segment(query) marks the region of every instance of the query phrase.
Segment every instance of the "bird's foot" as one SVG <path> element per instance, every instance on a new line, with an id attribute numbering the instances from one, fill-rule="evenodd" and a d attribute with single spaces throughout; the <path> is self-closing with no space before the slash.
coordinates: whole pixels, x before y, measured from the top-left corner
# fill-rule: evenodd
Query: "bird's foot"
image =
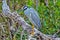
<path id="1" fill-rule="evenodd" d="M 34 30 L 31 31 L 31 36 L 34 36 Z"/>

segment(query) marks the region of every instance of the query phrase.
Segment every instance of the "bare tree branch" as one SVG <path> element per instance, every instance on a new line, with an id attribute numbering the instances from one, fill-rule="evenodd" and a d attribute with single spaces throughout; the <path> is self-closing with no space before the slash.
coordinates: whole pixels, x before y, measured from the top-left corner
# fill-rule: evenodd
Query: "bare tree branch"
<path id="1" fill-rule="evenodd" d="M 3 26 L 0 22 L 0 26 L 3 32 L 4 33 L 5 33 L 5 31 Z M 6 40 L 5 35 L 6 34 L 4 34 L 1 36 L 0 37 L 2 37 L 2 40 Z"/>
<path id="2" fill-rule="evenodd" d="M 30 35 L 30 34 L 32 30 L 31 26 L 25 22 L 25 21 L 20 15 L 19 16 L 17 12 L 12 12 L 14 13 L 10 13 L 6 16 L 12 19 L 17 22 L 18 22 L 18 24 L 22 26 L 23 30 L 26 30 L 29 35 Z M 48 36 L 42 33 L 35 28 L 34 29 L 34 36 L 38 36 L 43 38 L 43 40 L 56 40 L 57 38 L 56 39 Z"/>

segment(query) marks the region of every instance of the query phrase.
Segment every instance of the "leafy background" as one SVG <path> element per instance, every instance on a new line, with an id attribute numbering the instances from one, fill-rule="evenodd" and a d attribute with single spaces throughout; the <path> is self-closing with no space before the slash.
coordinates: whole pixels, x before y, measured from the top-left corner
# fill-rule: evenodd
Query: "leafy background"
<path id="1" fill-rule="evenodd" d="M 31 7 L 35 8 L 36 11 L 38 11 L 39 16 L 42 24 L 42 28 L 39 30 L 45 34 L 51 34 L 51 35 L 58 31 L 60 28 L 60 0 L 57 0 L 56 4 L 54 6 L 54 2 L 55 1 L 51 0 L 48 1 L 49 5 L 48 4 L 49 7 L 46 6 L 44 2 L 44 0 L 39 0 L 37 9 L 36 9 L 36 2 L 31 0 L 10 0 L 9 5 L 12 12 L 13 10 L 13 6 L 14 4 L 15 8 L 14 10 L 18 12 L 18 14 L 19 14 L 27 21 L 29 22 L 27 23 L 31 24 L 29 21 L 29 19 L 28 21 L 26 17 L 23 12 L 22 10 L 21 12 L 22 5 L 26 5 L 25 4 L 29 6 L 30 7 Z M 0 14 L 2 11 L 2 0 L 0 0 Z M 19 34 L 17 33 L 18 36 L 16 37 L 19 38 Z M 0 19 L 0 23 L 2 20 L 3 19 Z M 21 29 L 21 28 L 20 27 L 20 29 Z"/>

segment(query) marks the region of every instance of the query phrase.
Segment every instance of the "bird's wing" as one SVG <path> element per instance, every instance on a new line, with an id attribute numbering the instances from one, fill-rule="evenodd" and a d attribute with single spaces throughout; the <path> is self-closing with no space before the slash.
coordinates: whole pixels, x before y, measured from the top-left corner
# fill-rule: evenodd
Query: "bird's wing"
<path id="1" fill-rule="evenodd" d="M 36 11 L 32 8 L 30 8 L 30 15 L 32 22 L 36 25 L 34 26 L 40 27 L 41 26 L 40 19 L 38 15 L 37 11 Z"/>
<path id="2" fill-rule="evenodd" d="M 37 15 L 37 17 L 39 17 L 38 12 L 33 8 L 31 8 L 29 9 L 35 13 L 32 13 Z"/>

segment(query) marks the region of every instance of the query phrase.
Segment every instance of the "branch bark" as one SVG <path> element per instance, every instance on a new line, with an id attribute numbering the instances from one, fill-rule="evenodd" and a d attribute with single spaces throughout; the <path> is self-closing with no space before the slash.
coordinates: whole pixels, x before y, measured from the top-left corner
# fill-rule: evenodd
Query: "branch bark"
<path id="1" fill-rule="evenodd" d="M 5 31 L 3 26 L 0 22 L 0 27 L 2 30 L 2 34 L 4 35 L 0 35 L 0 39 L 1 38 L 0 40 L 2 39 L 2 40 L 6 40 L 5 36 L 4 32 L 5 34 Z"/>
<path id="2" fill-rule="evenodd" d="M 19 15 L 18 14 L 17 12 L 12 12 L 14 13 L 9 12 L 11 13 L 7 14 L 7 18 L 8 16 L 9 18 L 14 20 L 15 21 L 20 25 L 22 26 L 23 30 L 26 30 L 29 35 L 30 35 L 30 34 L 32 31 L 31 25 L 30 25 L 27 23 L 26 23 L 24 19 Z M 41 39 L 42 40 L 58 40 L 56 39 L 60 40 L 60 38 L 53 38 L 42 33 L 38 30 L 35 28 L 34 29 L 34 36 L 38 37 L 38 35 Z"/>

